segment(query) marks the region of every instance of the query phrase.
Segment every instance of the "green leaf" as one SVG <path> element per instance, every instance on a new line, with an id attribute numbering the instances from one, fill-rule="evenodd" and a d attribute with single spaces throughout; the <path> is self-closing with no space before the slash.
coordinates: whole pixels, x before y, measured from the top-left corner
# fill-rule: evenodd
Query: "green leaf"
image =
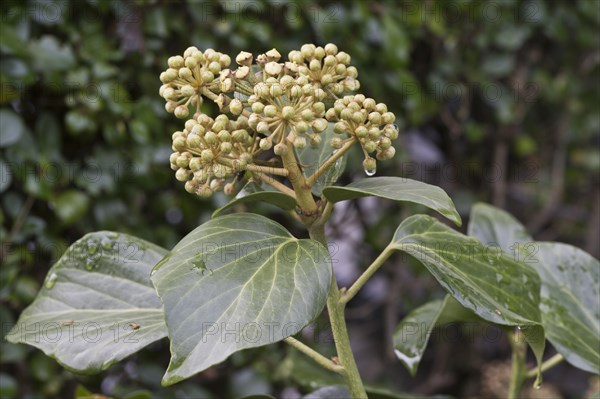
<path id="1" fill-rule="evenodd" d="M 438 212 L 460 226 L 462 222 L 460 216 L 453 203 L 445 191 L 438 187 L 407 178 L 395 177 L 371 177 L 373 178 L 362 179 L 343 187 L 337 187 L 333 186 L 324 188 L 323 194 L 329 201 L 336 202 L 368 196 L 374 196 L 399 201 L 404 201 L 411 202 L 423 205 Z"/>
<path id="2" fill-rule="evenodd" d="M 10 185 L 12 181 L 12 172 L 8 163 L 4 162 L 4 161 L 1 157 L 0 160 L 0 193 L 4 192 Z"/>
<path id="3" fill-rule="evenodd" d="M 81 219 L 88 210 L 90 201 L 86 194 L 77 190 L 69 190 L 60 194 L 53 202 L 54 209 L 58 217 L 66 224 L 71 224 Z"/>
<path id="4" fill-rule="evenodd" d="M 448 292 L 463 306 L 473 311 L 482 318 L 493 323 L 518 326 L 539 325 L 541 318 L 538 306 L 539 302 L 540 279 L 536 272 L 526 264 L 516 261 L 503 252 L 484 245 L 478 241 L 455 231 L 431 217 L 424 215 L 414 215 L 402 222 L 395 233 L 390 247 L 407 253 L 419 260 Z"/>
<path id="5" fill-rule="evenodd" d="M 568 362 L 577 367 L 600 375 L 600 293 L 598 287 L 600 283 L 600 262 L 584 251 L 566 244 L 556 243 L 539 242 L 533 263 L 541 277 L 542 283 L 541 295 L 542 299 L 541 305 L 542 323 L 546 330 L 548 339 L 559 353 L 563 355 Z"/>
<path id="6" fill-rule="evenodd" d="M 481 321 L 473 312 L 465 308 L 448 294 L 443 300 L 437 300 L 429 302 L 414 310 L 405 317 L 397 327 L 393 337 L 395 353 L 398 358 L 405 366 L 413 377 L 416 373 L 423 354 L 426 348 L 433 329 L 438 326 L 459 321 Z"/>
<path id="7" fill-rule="evenodd" d="M 25 124 L 23 122 L 21 117 L 10 109 L 5 108 L 0 110 L 0 148 L 7 147 L 17 142 L 25 132 L 26 128 Z"/>
<path id="8" fill-rule="evenodd" d="M 331 145 L 331 139 L 334 137 L 342 137 L 342 135 L 335 134 L 333 131 L 334 122 L 330 122 L 325 130 L 320 135 L 322 140 L 321 144 L 314 148 L 308 145 L 303 149 L 296 151 L 297 158 L 302 167 L 305 177 L 311 176 L 328 158 L 332 156 L 335 150 Z M 346 168 L 347 153 L 339 159 L 327 171 L 317 178 L 312 188 L 313 195 L 321 197 L 324 187 L 334 184 Z"/>
<path id="9" fill-rule="evenodd" d="M 213 212 L 212 217 L 216 217 L 224 211 L 242 203 L 255 202 L 266 202 L 285 210 L 291 210 L 295 208 L 296 202 L 294 198 L 282 192 L 271 190 L 260 185 L 255 182 L 248 182 L 242 189 L 235 198 L 225 205 L 219 208 Z"/>
<path id="10" fill-rule="evenodd" d="M 331 399 L 350 398 L 351 394 L 349 390 L 346 386 L 342 385 L 335 385 L 329 386 L 322 387 L 308 394 L 303 396 L 302 399 Z"/>
<path id="11" fill-rule="evenodd" d="M 66 368 L 75 372 L 94 373 L 102 370 L 153 342 L 165 337 L 167 333 L 161 303 L 150 281 L 150 273 L 155 264 L 168 252 L 148 242 L 132 236 L 110 232 L 95 232 L 87 235 L 73 244 L 49 271 L 43 286 L 34 302 L 22 313 L 16 324 L 6 337 L 9 342 L 29 344 L 42 350 L 45 354 L 54 358 Z"/>
<path id="12" fill-rule="evenodd" d="M 510 214 L 498 208 L 482 203 L 478 203 L 472 207 L 468 229 L 468 234 L 476 238 L 483 243 L 493 246 L 498 247 L 507 254 L 513 254 L 513 259 L 518 260 L 527 261 L 527 253 L 535 249 L 535 245 L 533 240 L 527 232 L 525 227 Z M 538 366 L 538 381 L 541 381 L 541 368 L 545 346 L 545 333 L 542 326 L 530 326 L 521 330 L 535 355 Z"/>
<path id="13" fill-rule="evenodd" d="M 324 246 L 314 240 L 298 240 L 280 225 L 262 216 L 242 213 L 220 217 L 209 221 L 188 234 L 155 268 L 151 278 L 165 306 L 165 314 L 170 337 L 172 358 L 163 380 L 164 385 L 174 384 L 226 359 L 229 355 L 243 349 L 256 347 L 279 341 L 298 332 L 320 313 L 325 304 L 332 276 L 329 254 Z"/>
<path id="14" fill-rule="evenodd" d="M 526 230 L 524 226 L 511 215 L 504 211 L 487 204 L 482 203 L 478 203 L 473 206 L 468 227 L 468 235 L 476 238 L 484 244 L 499 246 L 504 252 L 510 254 L 517 253 L 517 248 L 518 244 L 532 243 L 533 240 Z"/>

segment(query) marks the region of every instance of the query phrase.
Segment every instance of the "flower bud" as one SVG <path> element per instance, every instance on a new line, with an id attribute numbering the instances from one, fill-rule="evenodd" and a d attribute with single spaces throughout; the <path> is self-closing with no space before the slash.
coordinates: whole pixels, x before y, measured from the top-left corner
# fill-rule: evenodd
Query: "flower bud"
<path id="1" fill-rule="evenodd" d="M 343 139 L 339 137 L 333 137 L 330 142 L 332 148 L 334 149 L 338 149 L 342 147 L 343 145 Z"/>
<path id="2" fill-rule="evenodd" d="M 334 55 L 328 55 L 324 58 L 323 63 L 323 65 L 327 67 L 330 67 L 336 65 L 337 61 Z"/>
<path id="3" fill-rule="evenodd" d="M 199 136 L 195 134 L 191 134 L 187 137 L 186 141 L 187 147 L 193 149 L 200 148 L 202 144 L 202 142 Z"/>
<path id="4" fill-rule="evenodd" d="M 301 55 L 305 58 L 311 58 L 314 54 L 315 50 L 315 46 L 312 44 L 304 44 L 301 48 Z"/>
<path id="5" fill-rule="evenodd" d="M 288 151 L 288 146 L 282 143 L 278 143 L 280 144 L 275 145 L 273 149 L 275 154 L 279 156 L 285 155 Z"/>
<path id="6" fill-rule="evenodd" d="M 353 111 L 349 108 L 344 108 L 340 113 L 340 118 L 346 120 L 351 120 L 353 115 Z"/>
<path id="7" fill-rule="evenodd" d="M 221 54 L 219 58 L 219 62 L 222 67 L 225 68 L 229 66 L 231 62 L 231 58 L 227 55 L 225 54 Z"/>
<path id="8" fill-rule="evenodd" d="M 202 82 L 205 83 L 211 83 L 214 79 L 214 74 L 210 71 L 206 69 L 202 69 L 200 74 Z"/>
<path id="9" fill-rule="evenodd" d="M 298 64 L 302 64 L 304 61 L 303 57 L 300 51 L 294 50 L 288 54 L 288 59 L 292 62 Z"/>
<path id="10" fill-rule="evenodd" d="M 196 194 L 202 198 L 208 198 L 212 195 L 212 191 L 209 186 L 204 185 L 197 188 Z"/>
<path id="11" fill-rule="evenodd" d="M 284 106 L 282 109 L 282 115 L 283 119 L 288 120 L 292 119 L 294 117 L 295 113 L 294 107 L 290 106 Z"/>
<path id="12" fill-rule="evenodd" d="M 201 152 L 201 157 L 204 162 L 209 163 L 214 159 L 214 155 L 212 151 L 213 150 L 206 149 Z"/>
<path id="13" fill-rule="evenodd" d="M 215 60 L 208 65 L 208 69 L 211 73 L 216 74 L 218 74 L 221 70 L 221 64 Z"/>
<path id="14" fill-rule="evenodd" d="M 311 121 L 315 119 L 315 117 L 314 112 L 310 109 L 306 109 L 301 112 L 301 116 L 303 120 L 307 121 Z"/>
<path id="15" fill-rule="evenodd" d="M 187 106 L 181 105 L 179 106 L 177 106 L 174 111 L 174 115 L 178 118 L 183 119 L 183 118 L 187 118 L 189 114 L 189 108 L 188 110 Z"/>
<path id="16" fill-rule="evenodd" d="M 220 145 L 220 151 L 226 154 L 230 154 L 233 149 L 233 145 L 229 142 L 222 142 Z"/>
<path id="17" fill-rule="evenodd" d="M 365 117 L 362 112 L 358 111 L 357 111 L 353 113 L 352 117 L 352 121 L 353 121 L 356 123 L 360 123 L 364 121 Z"/>
<path id="18" fill-rule="evenodd" d="M 338 49 L 336 45 L 332 43 L 327 43 L 329 44 L 326 44 L 324 49 L 326 54 L 330 55 L 334 55 L 338 53 Z"/>
<path id="19" fill-rule="evenodd" d="M 219 141 L 224 142 L 231 142 L 231 134 L 226 130 L 221 130 L 217 135 Z"/>
<path id="20" fill-rule="evenodd" d="M 224 185 L 223 191 L 226 195 L 230 196 L 234 194 L 235 190 L 235 183 L 233 182 L 231 182 Z"/>
<path id="21" fill-rule="evenodd" d="M 324 114 L 325 110 L 325 106 L 323 102 L 315 102 L 312 107 L 313 111 L 319 116 L 321 116 Z"/>
<path id="22" fill-rule="evenodd" d="M 198 65 L 198 61 L 194 58 L 190 56 L 185 58 L 185 64 L 184 62 L 185 67 L 190 68 L 188 69 L 193 69 Z"/>
<path id="23" fill-rule="evenodd" d="M 191 159 L 189 163 L 189 167 L 194 173 L 202 168 L 202 161 L 200 157 L 195 157 Z"/>
<path id="24" fill-rule="evenodd" d="M 270 75 L 273 76 L 280 74 L 282 69 L 282 65 L 276 62 L 268 62 L 265 66 L 265 72 Z"/>
<path id="25" fill-rule="evenodd" d="M 372 123 L 377 125 L 381 124 L 381 114 L 378 112 L 370 112 L 368 116 L 368 120 Z"/>
<path id="26" fill-rule="evenodd" d="M 262 121 L 260 122 L 259 122 L 256 128 L 256 131 L 259 133 L 264 134 L 266 135 L 270 133 L 270 130 L 268 122 Z"/>
<path id="27" fill-rule="evenodd" d="M 323 131 L 327 128 L 328 124 L 327 120 L 322 118 L 318 118 L 313 121 L 311 125 L 314 131 L 318 132 L 322 132 Z"/>
<path id="28" fill-rule="evenodd" d="M 185 97 L 189 97 L 195 94 L 195 89 L 190 85 L 183 85 L 180 90 L 181 94 Z"/>
<path id="29" fill-rule="evenodd" d="M 178 73 L 179 77 L 186 80 L 191 79 L 193 75 L 191 70 L 189 68 L 185 67 L 179 69 Z"/>
<path id="30" fill-rule="evenodd" d="M 281 54 L 274 48 L 265 53 L 265 54 L 270 61 L 277 61 L 281 58 Z"/>
<path id="31" fill-rule="evenodd" d="M 318 147 L 321 143 L 322 142 L 322 138 L 319 134 L 315 134 L 310 136 L 310 144 L 312 148 L 314 148 Z"/>
<path id="32" fill-rule="evenodd" d="M 240 52 L 236 58 L 236 63 L 239 65 L 246 66 L 250 66 L 252 63 L 253 57 L 251 53 L 242 51 L 243 52 Z"/>
<path id="33" fill-rule="evenodd" d="M 259 143 L 259 147 L 264 151 L 271 149 L 272 145 L 272 143 L 270 139 L 268 138 L 262 138 Z"/>
<path id="34" fill-rule="evenodd" d="M 283 90 L 280 84 L 276 83 L 270 87 L 270 93 L 271 97 L 275 98 L 279 97 L 283 94 Z"/>
<path id="35" fill-rule="evenodd" d="M 373 141 L 368 141 L 363 144 L 363 148 L 367 153 L 371 153 L 375 151 L 377 146 L 375 142 Z"/>
<path id="36" fill-rule="evenodd" d="M 392 123 L 395 121 L 395 115 L 391 112 L 386 112 L 382 115 L 382 119 L 383 123 L 387 124 L 391 124 Z"/>
<path id="37" fill-rule="evenodd" d="M 177 170 L 175 176 L 178 181 L 187 181 L 188 179 L 189 174 L 188 170 L 184 169 L 185 168 L 181 168 Z"/>
<path id="38" fill-rule="evenodd" d="M 176 68 L 174 69 L 180 68 L 184 66 L 184 61 L 183 57 L 179 56 L 173 56 L 168 58 L 168 66 L 171 68 Z"/>
<path id="39" fill-rule="evenodd" d="M 241 80 L 246 78 L 249 74 L 250 70 L 248 66 L 242 66 L 236 70 L 234 74 L 235 78 Z"/>
<path id="40" fill-rule="evenodd" d="M 376 161 L 375 159 L 371 157 L 368 157 L 364 159 L 363 163 L 363 167 L 365 171 L 371 172 L 375 170 L 376 170 Z"/>
<path id="41" fill-rule="evenodd" d="M 368 131 L 368 135 L 369 139 L 373 140 L 377 140 L 381 135 L 382 132 L 376 127 L 371 127 Z"/>
<path id="42" fill-rule="evenodd" d="M 243 106 L 242 102 L 238 99 L 234 99 L 230 102 L 229 106 L 230 112 L 235 115 L 237 115 L 241 114 L 243 110 Z"/>
<path id="43" fill-rule="evenodd" d="M 357 138 L 362 139 L 360 138 L 364 138 L 368 135 L 368 131 L 366 127 L 361 125 L 362 126 L 358 126 L 355 130 L 355 134 Z"/>
<path id="44" fill-rule="evenodd" d="M 387 112 L 387 106 L 383 103 L 378 103 L 375 108 L 375 110 L 381 114 L 383 114 Z"/>
<path id="45" fill-rule="evenodd" d="M 224 180 L 222 179 L 215 179 L 211 181 L 209 186 L 212 191 L 215 192 L 221 191 L 223 190 Z"/>
<path id="46" fill-rule="evenodd" d="M 394 157 L 396 151 L 394 147 L 389 147 L 380 153 L 378 159 L 383 160 L 388 160 Z"/>
<path id="47" fill-rule="evenodd" d="M 330 121 L 334 121 L 338 118 L 337 117 L 335 110 L 333 108 L 329 108 L 325 114 L 325 118 Z"/>
<path id="48" fill-rule="evenodd" d="M 347 124 L 344 122 L 336 122 L 334 126 L 334 133 L 339 134 L 345 133 L 347 130 Z"/>
<path id="49" fill-rule="evenodd" d="M 274 117 L 277 113 L 277 109 L 275 105 L 270 104 L 266 106 L 265 105 L 264 112 L 265 116 L 270 117 Z"/>
<path id="50" fill-rule="evenodd" d="M 324 86 L 331 84 L 333 81 L 333 79 L 332 75 L 328 74 L 326 74 L 321 77 L 321 84 Z"/>
<path id="51" fill-rule="evenodd" d="M 387 137 L 382 137 L 379 141 L 378 146 L 383 150 L 385 150 L 391 147 L 391 140 Z"/>
<path id="52" fill-rule="evenodd" d="M 198 186 L 198 182 L 195 180 L 189 180 L 185 183 L 184 187 L 187 192 L 191 194 L 192 194 L 196 191 Z"/>
<path id="53" fill-rule="evenodd" d="M 307 132 L 309 127 L 308 123 L 304 121 L 299 121 L 295 123 L 294 127 L 296 132 L 301 134 Z"/>
<path id="54" fill-rule="evenodd" d="M 177 107 L 177 103 L 174 101 L 167 101 L 165 104 L 165 110 L 169 113 L 173 113 Z"/>
<path id="55" fill-rule="evenodd" d="M 320 71 L 321 69 L 321 62 L 319 61 L 320 60 L 314 59 L 310 61 L 309 65 L 309 69 L 312 71 Z"/>

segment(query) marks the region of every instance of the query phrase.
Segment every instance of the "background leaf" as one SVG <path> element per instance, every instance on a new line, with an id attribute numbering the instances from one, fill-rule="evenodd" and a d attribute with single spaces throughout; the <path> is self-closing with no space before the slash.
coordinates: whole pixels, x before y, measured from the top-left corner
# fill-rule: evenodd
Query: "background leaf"
<path id="1" fill-rule="evenodd" d="M 407 201 L 423 205 L 440 213 L 460 226 L 461 224 L 461 219 L 450 197 L 439 187 L 414 180 L 400 177 L 389 177 L 375 177 L 359 180 L 343 187 L 332 186 L 324 188 L 323 194 L 329 201 L 336 202 L 368 196 L 376 196 L 381 198 L 385 198 L 397 201 Z"/>
<path id="2" fill-rule="evenodd" d="M 54 358 L 63 366 L 75 372 L 91 373 L 98 372 L 149 344 L 166 336 L 166 330 L 161 303 L 150 282 L 150 273 L 155 264 L 168 252 L 144 240 L 128 235 L 110 232 L 95 232 L 87 235 L 73 244 L 49 271 L 44 284 L 36 299 L 21 315 L 15 326 L 6 337 L 8 341 L 14 343 L 25 343 L 41 349 L 45 354 Z"/>
<path id="3" fill-rule="evenodd" d="M 436 327 L 441 325 L 459 321 L 482 321 L 473 312 L 467 309 L 447 294 L 443 300 L 437 300 L 429 302 L 415 309 L 406 316 L 397 327 L 393 337 L 395 353 L 398 358 L 413 376 L 415 375 L 423 354 L 427 346 L 432 330 Z"/>
<path id="4" fill-rule="evenodd" d="M 278 341 L 299 331 L 320 313 L 325 304 L 332 276 L 329 254 L 324 246 L 313 240 L 298 240 L 280 225 L 265 217 L 253 214 L 234 214 L 214 219 L 198 227 L 177 244 L 164 260 L 157 265 L 152 275 L 152 280 L 164 304 L 171 347 L 172 358 L 162 384 L 170 385 L 223 361 L 234 352 Z"/>
<path id="5" fill-rule="evenodd" d="M 541 277 L 542 283 L 541 295 L 542 299 L 541 306 L 542 322 L 546 330 L 548 339 L 567 361 L 577 367 L 600 375 L 600 262 L 582 250 L 566 244 L 556 243 L 538 242 L 535 257 L 538 262 L 534 265 Z"/>

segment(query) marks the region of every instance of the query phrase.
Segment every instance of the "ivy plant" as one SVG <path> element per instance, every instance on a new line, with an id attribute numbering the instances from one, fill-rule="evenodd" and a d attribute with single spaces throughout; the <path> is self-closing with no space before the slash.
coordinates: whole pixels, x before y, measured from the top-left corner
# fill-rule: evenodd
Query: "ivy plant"
<path id="1" fill-rule="evenodd" d="M 339 287 L 334 276 L 324 228 L 336 202 L 371 196 L 423 205 L 459 227 L 462 220 L 449 196 L 439 187 L 400 177 L 374 177 L 378 162 L 394 158 L 393 142 L 398 136 L 394 115 L 385 105 L 356 92 L 361 88 L 349 55 L 330 43 L 323 47 L 307 44 L 289 54 L 285 63 L 276 48 L 258 56 L 242 51 L 235 59 L 237 66 L 232 70 L 230 57 L 211 49 L 188 48 L 183 55 L 168 58 L 168 68 L 160 76 L 160 94 L 166 101 L 165 109 L 186 122 L 174 133 L 170 165 L 187 192 L 204 198 L 221 191 L 234 198 L 168 251 L 136 237 L 113 232 L 90 233 L 72 245 L 49 271 L 44 286 L 8 335 L 8 341 L 34 345 L 68 369 L 80 373 L 96 373 L 153 342 L 168 337 L 172 358 L 161 383 L 171 385 L 220 363 L 238 351 L 283 341 L 313 360 L 315 364 L 342 376 L 347 386 L 328 390 L 357 398 L 368 397 L 350 346 L 344 314 L 345 307 L 394 252 L 404 252 L 418 260 L 447 292 L 446 298 L 417 307 L 397 328 L 393 350 L 410 372 L 415 374 L 432 328 L 451 322 L 472 320 L 499 325 L 514 336 L 513 375 L 510 397 L 517 397 L 524 379 L 535 377 L 539 386 L 542 372 L 564 359 L 576 367 L 598 374 L 600 358 L 598 261 L 582 251 L 564 244 L 534 242 L 516 220 L 502 211 L 483 204 L 474 206 L 466 236 L 428 215 L 412 215 L 400 223 L 388 246 L 350 287 Z M 320 315 L 326 307 L 338 356 L 328 358 L 297 338 L 297 334 Z M 278 206 L 293 220 L 305 228 L 310 238 L 299 239 L 274 220 L 252 213 L 226 213 L 240 204 L 259 201 Z M 347 152 L 356 145 L 361 149 L 366 177 L 343 187 L 333 185 L 345 168 Z M 526 371 L 524 356 L 527 343 L 535 355 L 539 367 Z M 560 353 L 543 363 L 546 338 Z M 212 101 L 220 111 L 217 117 L 208 116 L 204 101 Z M 312 396 L 325 397 L 326 388 Z"/>

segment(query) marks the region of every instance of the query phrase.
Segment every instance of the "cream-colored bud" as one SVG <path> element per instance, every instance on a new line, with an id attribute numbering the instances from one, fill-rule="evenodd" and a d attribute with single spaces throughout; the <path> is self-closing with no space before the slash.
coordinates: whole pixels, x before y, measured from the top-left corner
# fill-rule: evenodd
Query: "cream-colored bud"
<path id="1" fill-rule="evenodd" d="M 345 75 L 346 73 L 346 66 L 343 64 L 338 64 L 335 66 L 335 70 L 336 74 L 341 75 Z"/>
<path id="2" fill-rule="evenodd" d="M 219 141 L 224 142 L 230 142 L 231 140 L 231 133 L 228 132 L 230 131 L 225 130 L 221 130 L 217 135 Z"/>
<path id="3" fill-rule="evenodd" d="M 338 62 L 347 65 L 349 65 L 351 58 L 348 54 L 342 51 L 343 52 L 339 52 L 336 54 L 336 58 Z"/>
<path id="4" fill-rule="evenodd" d="M 340 118 L 346 120 L 351 120 L 354 112 L 349 108 L 344 108 L 340 113 Z"/>
<path id="5" fill-rule="evenodd" d="M 233 145 L 229 142 L 222 142 L 220 145 L 220 151 L 226 154 L 229 154 L 233 149 Z"/>
<path id="6" fill-rule="evenodd" d="M 375 110 L 381 114 L 385 114 L 383 113 L 387 112 L 387 106 L 383 103 L 378 103 L 376 106 Z"/>
<path id="7" fill-rule="evenodd" d="M 295 64 L 291 62 L 285 62 L 284 65 L 284 73 L 289 73 L 296 74 L 298 71 L 298 66 Z"/>
<path id="8" fill-rule="evenodd" d="M 316 59 L 312 59 L 309 64 L 309 69 L 312 71 L 320 71 L 321 69 L 321 63 L 320 61 Z"/>
<path id="9" fill-rule="evenodd" d="M 274 48 L 265 53 L 265 54 L 271 62 L 272 61 L 277 61 L 281 58 L 281 54 Z"/>
<path id="10" fill-rule="evenodd" d="M 235 183 L 233 182 L 231 182 L 224 185 L 223 191 L 226 195 L 230 196 L 234 194 L 235 190 Z"/>
<path id="11" fill-rule="evenodd" d="M 280 74 L 282 69 L 282 65 L 276 62 L 268 62 L 265 66 L 265 72 L 270 75 L 273 76 Z"/>
<path id="12" fill-rule="evenodd" d="M 178 96 L 176 93 L 175 89 L 174 89 L 171 87 L 167 87 L 163 92 L 163 98 L 167 99 L 168 100 L 176 100 Z"/>
<path id="13" fill-rule="evenodd" d="M 249 75 L 250 69 L 248 66 L 242 66 L 236 70 L 235 73 L 235 78 L 238 79 L 244 79 Z"/>
<path id="14" fill-rule="evenodd" d="M 329 44 L 326 44 L 324 49 L 326 54 L 330 55 L 334 55 L 338 53 L 338 49 L 336 45 L 332 43 L 327 43 Z"/>
<path id="15" fill-rule="evenodd" d="M 365 138 L 368 134 L 368 129 L 364 126 L 361 125 L 356 128 L 354 134 L 355 132 L 356 137 L 360 139 L 363 138 Z"/>
<path id="16" fill-rule="evenodd" d="M 212 191 L 209 186 L 204 185 L 197 188 L 196 194 L 202 198 L 208 198 L 212 195 Z"/>
<path id="17" fill-rule="evenodd" d="M 180 78 L 187 80 L 191 79 L 193 75 L 191 70 L 189 68 L 185 67 L 179 69 L 178 74 Z"/>
<path id="18" fill-rule="evenodd" d="M 238 65 L 249 66 L 252 64 L 253 56 L 251 53 L 242 51 L 238 54 L 236 58 L 236 62 Z"/>
<path id="19" fill-rule="evenodd" d="M 189 134 L 186 140 L 186 146 L 192 149 L 200 148 L 202 144 L 202 141 L 200 137 L 196 134 Z"/>
<path id="20" fill-rule="evenodd" d="M 217 135 L 212 131 L 207 131 L 204 136 L 204 140 L 207 144 L 212 145 L 216 144 L 218 140 Z M 217 125 L 215 122 L 215 126 Z"/>
<path id="21" fill-rule="evenodd" d="M 386 125 L 384 129 L 384 135 L 390 139 L 391 140 L 395 140 L 398 136 L 398 132 L 399 134 L 398 127 L 395 125 L 393 125 L 389 124 L 391 125 Z"/>
<path id="22" fill-rule="evenodd" d="M 212 151 L 213 150 L 206 149 L 201 152 L 201 157 L 203 161 L 208 163 L 212 161 L 214 159 L 214 155 Z"/>
<path id="23" fill-rule="evenodd" d="M 303 120 L 307 121 L 311 121 L 315 119 L 315 115 L 313 111 L 310 109 L 306 109 L 301 112 L 301 116 Z"/>
<path id="24" fill-rule="evenodd" d="M 320 47 L 316 47 L 314 55 L 317 59 L 322 60 L 323 58 L 326 54 L 323 48 L 319 46 Z"/>
<path id="25" fill-rule="evenodd" d="M 249 135 L 247 131 L 243 129 L 235 130 L 232 134 L 232 138 L 234 142 L 238 143 L 242 143 L 246 142 L 249 137 Z"/>
<path id="26" fill-rule="evenodd" d="M 371 157 L 368 157 L 364 159 L 363 163 L 363 167 L 365 171 L 371 172 L 375 170 L 376 170 L 376 161 L 375 159 Z"/>
<path id="27" fill-rule="evenodd" d="M 220 178 L 219 179 L 215 179 L 210 182 L 210 189 L 214 192 L 218 192 L 223 190 L 224 180 Z"/>
<path id="28" fill-rule="evenodd" d="M 221 64 L 215 60 L 208 65 L 208 70 L 214 74 L 218 74 L 221 70 Z"/>
<path id="29" fill-rule="evenodd" d="M 189 114 L 189 109 L 184 105 L 179 105 L 181 106 L 177 106 L 174 111 L 174 115 L 178 118 L 183 119 L 183 118 L 187 118 Z"/>
<path id="30" fill-rule="evenodd" d="M 192 54 L 192 56 L 199 64 L 204 62 L 205 60 L 203 53 L 200 51 L 194 51 Z"/>
<path id="31" fill-rule="evenodd" d="M 347 130 L 347 124 L 344 122 L 336 122 L 334 126 L 334 133 L 339 134 L 345 133 Z"/>
<path id="32" fill-rule="evenodd" d="M 363 149 L 368 153 L 373 153 L 376 149 L 377 146 L 375 142 L 371 141 L 366 141 L 363 145 Z"/>
<path id="33" fill-rule="evenodd" d="M 259 147 L 264 151 L 266 151 L 272 148 L 272 143 L 270 139 L 268 138 L 262 138 L 259 143 Z"/>
<path id="34" fill-rule="evenodd" d="M 292 119 L 295 115 L 295 112 L 294 107 L 290 106 L 284 106 L 282 109 L 282 115 L 283 119 L 288 120 Z"/>
<path id="35" fill-rule="evenodd" d="M 297 98 L 301 96 L 303 94 L 302 89 L 299 85 L 293 85 L 290 89 L 289 91 L 291 99 L 292 98 Z"/>
<path id="36" fill-rule="evenodd" d="M 196 191 L 198 186 L 198 182 L 195 180 L 189 180 L 185 183 L 184 187 L 187 192 L 191 194 L 195 192 Z"/>
<path id="37" fill-rule="evenodd" d="M 395 148 L 390 146 L 390 147 L 384 150 L 381 155 L 382 160 L 388 160 L 394 157 L 396 151 Z"/>
<path id="38" fill-rule="evenodd" d="M 323 131 L 327 128 L 328 124 L 327 120 L 322 118 L 320 118 L 314 120 L 311 125 L 314 131 L 319 132 L 319 133 Z"/>
<path id="39" fill-rule="evenodd" d="M 277 83 L 274 83 L 270 88 L 270 94 L 272 98 L 276 98 L 281 96 L 283 94 L 283 90 L 281 85 Z"/>
<path id="40" fill-rule="evenodd" d="M 183 168 L 179 168 L 176 172 L 175 176 L 178 181 L 187 181 L 189 176 L 189 171 Z"/>
<path id="41" fill-rule="evenodd" d="M 385 112 L 382 116 L 382 122 L 386 124 L 390 124 L 394 122 L 395 120 L 395 115 L 391 112 Z"/>
<path id="42" fill-rule="evenodd" d="M 168 65 L 170 68 L 174 68 L 176 69 L 180 68 L 184 66 L 184 58 L 180 56 L 173 56 L 168 58 Z"/>
<path id="43" fill-rule="evenodd" d="M 387 137 L 381 137 L 378 144 L 381 149 L 385 150 L 391 147 L 391 139 L 390 139 Z"/>
<path id="44" fill-rule="evenodd" d="M 322 102 L 315 102 L 312 107 L 313 110 L 317 116 L 322 116 L 325 112 L 325 104 Z"/>
<path id="45" fill-rule="evenodd" d="M 264 112 L 265 116 L 270 117 L 274 117 L 277 113 L 277 107 L 274 105 L 270 104 L 266 106 L 265 105 Z"/>
<path id="46" fill-rule="evenodd" d="M 285 155 L 288 151 L 288 146 L 282 143 L 278 143 L 280 144 L 275 145 L 273 149 L 275 154 L 279 156 Z"/>
<path id="47" fill-rule="evenodd" d="M 304 121 L 299 121 L 295 123 L 294 128 L 297 133 L 304 133 L 308 131 L 309 125 Z"/>
<path id="48" fill-rule="evenodd" d="M 372 140 L 378 140 L 382 133 L 377 127 L 373 127 L 368 130 L 368 137 Z"/>
<path id="49" fill-rule="evenodd" d="M 305 58 L 311 58 L 314 54 L 315 50 L 315 46 L 312 44 L 304 44 L 301 48 L 301 55 Z"/>
<path id="50" fill-rule="evenodd" d="M 193 171 L 195 172 L 201 169 L 203 163 L 201 158 L 199 157 L 195 157 L 191 159 L 189 163 L 189 168 Z"/>
<path id="51" fill-rule="evenodd" d="M 255 114 L 259 114 L 263 113 L 265 106 L 263 103 L 259 102 L 254 102 L 251 107 L 253 113 L 254 112 Z M 252 115 L 249 117 L 251 118 L 254 116 Z"/>
<path id="52" fill-rule="evenodd" d="M 185 58 L 185 64 L 184 62 L 185 67 L 190 68 L 188 69 L 193 69 L 198 65 L 198 61 L 194 58 L 190 56 Z"/>
<path id="53" fill-rule="evenodd" d="M 193 46 L 189 46 L 184 52 L 183 57 L 186 58 L 190 57 L 192 56 L 194 52 L 198 51 L 197 47 Z"/>
<path id="54" fill-rule="evenodd" d="M 170 83 L 177 75 L 174 76 L 166 71 L 160 74 L 160 81 L 163 83 Z"/>
<path id="55" fill-rule="evenodd" d="M 203 83 L 211 83 L 214 79 L 214 74 L 210 71 L 208 69 L 204 69 L 204 67 L 201 71 L 200 76 Z"/>
<path id="56" fill-rule="evenodd" d="M 333 82 L 333 78 L 332 75 L 328 74 L 324 74 L 321 78 L 321 84 L 324 86 L 326 86 L 332 83 Z"/>
<path id="57" fill-rule="evenodd" d="M 335 149 L 340 149 L 343 145 L 343 139 L 339 137 L 333 137 L 330 142 L 332 148 Z"/>
<path id="58" fill-rule="evenodd" d="M 376 103 L 374 99 L 370 98 L 366 98 L 363 102 L 363 108 L 367 110 L 368 111 L 372 111 L 375 109 L 376 105 Z"/>
<path id="59" fill-rule="evenodd" d="M 369 112 L 368 119 L 371 123 L 378 125 L 381 124 L 381 115 L 380 113 L 375 111 L 370 113 Z"/>
<path id="60" fill-rule="evenodd" d="M 317 147 L 321 144 L 322 140 L 322 137 L 318 134 L 314 134 L 310 136 L 310 144 L 312 148 L 316 148 Z"/>
<path id="61" fill-rule="evenodd" d="M 267 122 L 263 121 L 259 122 L 256 129 L 258 133 L 265 134 L 269 134 L 270 132 L 269 125 Z"/>
<path id="62" fill-rule="evenodd" d="M 304 61 L 303 57 L 300 51 L 294 50 L 288 54 L 288 59 L 292 62 L 298 64 L 302 64 Z"/>
<path id="63" fill-rule="evenodd" d="M 235 115 L 239 115 L 242 113 L 243 109 L 243 103 L 238 99 L 234 99 L 230 102 L 229 106 L 230 112 Z"/>
<path id="64" fill-rule="evenodd" d="M 177 159 L 175 163 L 180 168 L 187 168 L 189 165 L 189 161 L 190 159 L 184 155 L 180 155 Z"/>
<path id="65" fill-rule="evenodd" d="M 335 111 L 334 108 L 329 108 L 325 114 L 325 118 L 330 121 L 335 121 L 337 120 L 337 116 Z"/>
<path id="66" fill-rule="evenodd" d="M 365 117 L 365 116 L 362 112 L 358 111 L 357 111 L 353 113 L 352 117 L 352 121 L 353 121 L 356 123 L 361 123 L 364 121 Z"/>
<path id="67" fill-rule="evenodd" d="M 190 97 L 195 94 L 195 90 L 193 86 L 189 85 L 183 85 L 180 90 L 182 95 L 185 97 Z"/>
<path id="68" fill-rule="evenodd" d="M 234 83 L 232 79 L 231 78 L 227 78 L 222 80 L 220 86 L 220 90 L 223 92 L 229 92 L 233 90 L 234 88 Z"/>
<path id="69" fill-rule="evenodd" d="M 228 67 L 231 63 L 231 58 L 228 56 L 230 55 L 222 54 L 221 54 L 219 58 L 219 61 L 220 65 L 224 68 Z"/>

